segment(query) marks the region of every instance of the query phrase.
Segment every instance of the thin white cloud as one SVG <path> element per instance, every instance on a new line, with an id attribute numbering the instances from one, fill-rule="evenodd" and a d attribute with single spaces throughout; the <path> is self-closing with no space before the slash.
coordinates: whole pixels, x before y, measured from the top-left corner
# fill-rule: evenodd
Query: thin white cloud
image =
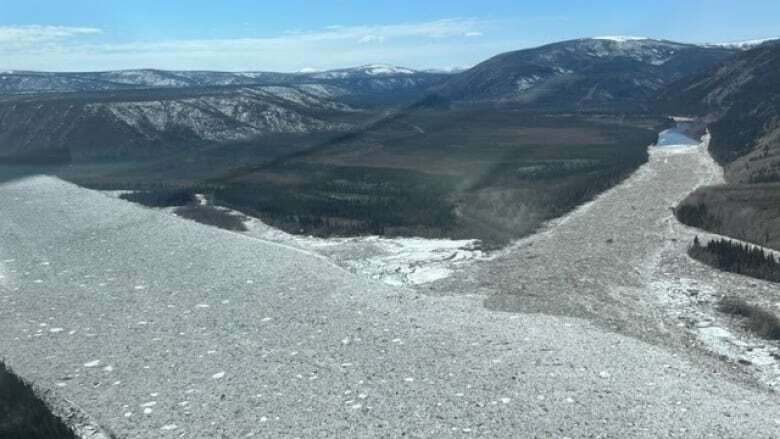
<path id="1" fill-rule="evenodd" d="M 468 32 L 464 35 L 467 37 L 480 37 L 484 35 L 482 32 L 478 32 L 474 31 L 475 32 Z"/>
<path id="2" fill-rule="evenodd" d="M 358 40 L 359 42 L 364 44 L 373 43 L 381 43 L 385 41 L 385 37 L 381 36 L 373 35 L 366 35 Z"/>
<path id="3" fill-rule="evenodd" d="M 27 44 L 21 48 L 16 44 L 0 44 L 0 68 L 23 70 L 54 70 L 58 71 L 127 69 L 135 68 L 296 71 L 308 67 L 323 69 L 371 63 L 387 63 L 418 67 L 427 67 L 471 64 L 512 46 L 516 42 L 469 38 L 470 42 L 463 42 L 464 35 L 475 36 L 495 26 L 495 22 L 469 18 L 449 18 L 427 22 L 354 26 L 331 26 L 318 30 L 285 32 L 276 36 L 256 38 L 171 40 L 167 41 L 89 44 L 73 37 L 101 32 L 91 28 L 64 28 L 58 33 L 51 29 L 46 38 L 47 44 Z M 32 34 L 28 33 L 27 41 L 32 41 Z"/>
<path id="4" fill-rule="evenodd" d="M 0 45 L 9 44 L 18 44 L 43 42 L 63 40 L 75 37 L 87 35 L 93 35 L 103 33 L 100 29 L 88 27 L 45 26 L 37 25 L 28 25 L 26 26 L 0 26 Z"/>

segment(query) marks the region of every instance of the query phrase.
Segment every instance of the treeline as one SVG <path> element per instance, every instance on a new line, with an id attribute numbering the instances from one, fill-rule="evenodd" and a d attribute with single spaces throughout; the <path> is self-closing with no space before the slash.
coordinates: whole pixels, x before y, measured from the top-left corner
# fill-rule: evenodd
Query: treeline
<path id="1" fill-rule="evenodd" d="M 446 229 L 454 223 L 455 217 L 451 206 L 443 200 L 443 197 L 405 192 L 392 196 L 384 196 L 318 192 L 299 192 L 266 186 L 257 186 L 251 185 L 232 185 L 219 190 L 215 194 L 217 203 L 258 217 L 271 224 L 291 232 L 320 235 L 365 234 L 388 234 L 393 229 L 423 227 L 434 229 Z"/>
<path id="2" fill-rule="evenodd" d="M 453 203 L 449 200 L 452 182 L 445 182 L 443 178 L 408 171 L 374 168 L 336 167 L 323 172 L 323 168 L 311 169 L 306 177 L 308 181 L 293 185 L 253 182 L 235 182 L 226 184 L 214 192 L 215 203 L 221 206 L 229 207 L 259 218 L 272 225 L 293 233 L 304 233 L 322 236 L 371 234 L 386 235 L 403 234 L 410 231 L 427 236 L 441 236 L 444 231 L 452 228 L 456 220 Z"/>
<path id="3" fill-rule="evenodd" d="M 194 203 L 196 199 L 193 191 L 185 189 L 161 189 L 155 190 L 140 191 L 123 194 L 119 198 L 149 207 L 162 208 L 176 206 L 183 206 Z"/>
<path id="4" fill-rule="evenodd" d="M 0 156 L 0 164 L 15 165 L 57 165 L 70 164 L 72 160 L 70 149 L 65 148 L 50 148 L 21 154 L 6 156 Z"/>
<path id="5" fill-rule="evenodd" d="M 245 223 L 249 218 L 242 215 L 233 213 L 221 208 L 213 206 L 188 205 L 186 206 L 181 206 L 175 209 L 175 214 L 183 218 L 189 219 L 202 224 L 213 226 L 228 230 L 241 232 L 249 230 Z"/>
<path id="6" fill-rule="evenodd" d="M 631 175 L 635 167 L 627 166 L 616 166 L 612 167 L 606 167 L 590 173 L 581 178 L 573 179 L 561 188 L 555 192 L 554 197 L 550 201 L 551 210 L 556 216 L 564 214 L 573 208 L 583 203 L 590 201 L 603 192 L 618 184 Z"/>
<path id="7" fill-rule="evenodd" d="M 737 243 L 724 239 L 709 241 L 706 246 L 701 245 L 700 239 L 696 237 L 688 252 L 690 256 L 706 264 L 724 271 L 749 276 L 774 282 L 780 282 L 780 264 L 773 254 L 769 253 L 758 247 L 746 244 Z"/>
<path id="8" fill-rule="evenodd" d="M 710 214 L 706 205 L 702 204 L 682 204 L 674 210 L 677 220 L 686 225 L 707 230 L 714 231 L 718 230 L 720 226 L 720 220 L 714 215 Z"/>

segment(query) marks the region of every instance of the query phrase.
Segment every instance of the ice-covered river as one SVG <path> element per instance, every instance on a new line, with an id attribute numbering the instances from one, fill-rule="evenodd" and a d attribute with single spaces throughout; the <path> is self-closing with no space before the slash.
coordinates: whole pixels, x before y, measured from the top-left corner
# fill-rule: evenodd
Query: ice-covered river
<path id="1" fill-rule="evenodd" d="M 682 122 L 675 127 L 665 130 L 660 133 L 655 147 L 660 148 L 684 148 L 696 145 L 700 143 L 700 140 L 693 139 L 689 135 L 689 124 Z"/>

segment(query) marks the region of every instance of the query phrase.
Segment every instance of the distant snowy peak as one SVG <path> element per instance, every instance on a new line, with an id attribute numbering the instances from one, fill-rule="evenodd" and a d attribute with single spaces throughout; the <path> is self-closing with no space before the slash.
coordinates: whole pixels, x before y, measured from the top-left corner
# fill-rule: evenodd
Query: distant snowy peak
<path id="1" fill-rule="evenodd" d="M 175 72 L 168 72 L 150 69 L 142 69 L 138 70 L 127 70 L 107 72 L 100 74 L 105 79 L 118 84 L 147 86 L 150 87 L 182 87 L 190 85 L 189 81 L 179 77 Z"/>
<path id="2" fill-rule="evenodd" d="M 651 40 L 647 37 L 627 36 L 598 36 L 592 38 L 595 40 L 601 40 L 612 41 L 620 43 L 632 41 L 638 41 Z"/>
<path id="3" fill-rule="evenodd" d="M 414 74 L 417 72 L 411 69 L 395 66 L 380 64 L 373 64 L 360 67 L 357 69 L 367 74 L 372 75 L 395 75 L 404 74 L 402 75 Z"/>
<path id="4" fill-rule="evenodd" d="M 765 43 L 772 41 L 780 41 L 780 37 L 775 37 L 773 38 L 769 38 L 740 41 L 731 42 L 708 44 L 704 46 L 713 47 L 720 47 L 734 49 L 744 50 L 748 50 Z"/>
<path id="5" fill-rule="evenodd" d="M 454 74 L 462 72 L 468 70 L 474 66 L 453 66 L 451 67 L 436 68 L 426 69 L 421 72 L 436 74 Z"/>
<path id="6" fill-rule="evenodd" d="M 318 71 L 299 72 L 303 74 L 309 74 L 318 79 L 345 79 L 357 77 L 383 77 L 392 76 L 413 75 L 419 73 L 418 71 L 403 67 L 381 64 L 371 64 L 352 68 L 323 71 L 317 72 Z"/>
<path id="7" fill-rule="evenodd" d="M 571 53 L 576 53 L 597 58 L 630 58 L 644 63 L 658 66 L 666 63 L 684 50 L 696 47 L 691 45 L 669 41 L 653 39 L 645 37 L 625 36 L 604 36 L 600 37 L 587 38 L 558 44 Z"/>

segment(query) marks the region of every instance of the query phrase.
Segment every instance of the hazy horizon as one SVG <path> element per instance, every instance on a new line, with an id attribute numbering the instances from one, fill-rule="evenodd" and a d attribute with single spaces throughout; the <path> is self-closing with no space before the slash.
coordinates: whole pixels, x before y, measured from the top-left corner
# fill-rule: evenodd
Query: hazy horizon
<path id="1" fill-rule="evenodd" d="M 772 19 L 780 15 L 780 3 L 764 1 L 734 11 L 733 3 L 721 0 L 680 4 L 666 0 L 647 5 L 610 1 L 584 5 L 565 0 L 552 0 L 543 4 L 521 5 L 505 0 L 490 0 L 478 3 L 432 1 L 421 7 L 404 0 L 391 5 L 345 1 L 326 4 L 293 0 L 279 4 L 258 4 L 245 0 L 227 2 L 217 9 L 201 1 L 156 3 L 149 0 L 127 3 L 79 0 L 65 4 L 49 0 L 7 4 L 0 20 L 0 69 L 75 72 L 135 69 L 296 72 L 305 69 L 324 70 L 370 64 L 387 64 L 419 69 L 444 69 L 468 67 L 499 53 L 537 46 L 558 41 L 605 35 L 631 35 L 691 43 L 718 43 L 777 37 L 780 33 Z"/>

